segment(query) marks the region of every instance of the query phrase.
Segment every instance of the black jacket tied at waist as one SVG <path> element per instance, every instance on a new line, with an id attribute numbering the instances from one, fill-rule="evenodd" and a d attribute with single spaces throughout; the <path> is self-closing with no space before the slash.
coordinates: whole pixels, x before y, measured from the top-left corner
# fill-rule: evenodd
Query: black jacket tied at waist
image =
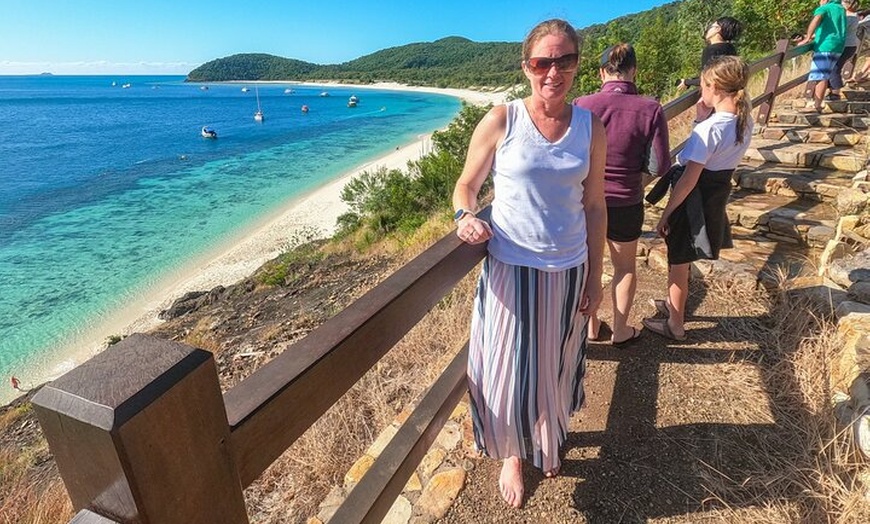
<path id="1" fill-rule="evenodd" d="M 699 178 L 698 182 L 681 205 L 676 208 L 669 219 L 669 232 L 667 240 L 669 252 L 669 262 L 673 264 L 689 262 L 700 259 L 718 259 L 719 249 L 733 247 L 729 225 L 725 211 L 725 206 L 730 195 L 733 170 L 715 171 L 704 169 Z M 684 166 L 675 165 L 658 181 L 646 196 L 647 201 L 654 204 L 661 200 L 670 188 L 674 187 L 684 171 Z"/>

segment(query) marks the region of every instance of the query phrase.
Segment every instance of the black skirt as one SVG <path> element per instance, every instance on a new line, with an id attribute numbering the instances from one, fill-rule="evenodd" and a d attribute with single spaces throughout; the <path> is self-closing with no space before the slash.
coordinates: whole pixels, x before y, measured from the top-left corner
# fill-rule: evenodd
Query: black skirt
<path id="1" fill-rule="evenodd" d="M 733 170 L 712 171 L 704 169 L 701 174 L 695 188 L 682 204 L 676 208 L 668 220 L 669 232 L 665 238 L 668 249 L 668 261 L 670 265 L 690 263 L 700 259 L 718 259 L 720 250 L 733 247 L 729 222 L 726 212 L 726 207 L 731 191 Z"/>

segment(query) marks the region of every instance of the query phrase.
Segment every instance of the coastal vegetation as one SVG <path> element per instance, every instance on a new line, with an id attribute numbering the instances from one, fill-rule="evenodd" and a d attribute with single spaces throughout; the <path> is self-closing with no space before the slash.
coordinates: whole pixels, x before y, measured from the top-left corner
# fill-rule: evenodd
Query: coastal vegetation
<path id="1" fill-rule="evenodd" d="M 422 225 L 435 213 L 446 213 L 451 211 L 451 201 L 452 189 L 461 172 L 463 162 L 474 128 L 490 108 L 463 104 L 460 113 L 445 130 L 434 132 L 431 138 L 436 150 L 415 161 L 409 162 L 407 174 L 397 169 L 389 170 L 382 168 L 373 172 L 366 172 L 347 183 L 341 193 L 342 200 L 348 205 L 349 211 L 339 217 L 339 238 L 356 234 L 360 240 L 369 243 L 395 231 L 411 233 Z"/>
<path id="2" fill-rule="evenodd" d="M 608 46 L 621 41 L 635 45 L 640 66 L 637 83 L 641 93 L 665 99 L 674 94 L 678 79 L 697 76 L 705 31 L 710 22 L 724 15 L 736 16 L 745 29 L 738 43 L 741 55 L 750 60 L 771 52 L 777 40 L 804 31 L 818 2 L 814 0 L 682 0 L 577 30 L 581 45 L 580 67 L 573 95 L 591 93 L 599 88 L 598 63 L 601 52 Z M 514 86 L 525 83 L 519 64 L 521 53 L 521 42 L 475 42 L 457 35 L 430 42 L 420 42 L 384 49 L 341 64 L 318 64 L 266 54 L 238 54 L 204 63 L 188 74 L 187 81 L 196 82 L 241 80 L 331 82 L 359 83 L 394 82 L 412 85 L 461 88 L 472 87 L 498 88 Z"/>

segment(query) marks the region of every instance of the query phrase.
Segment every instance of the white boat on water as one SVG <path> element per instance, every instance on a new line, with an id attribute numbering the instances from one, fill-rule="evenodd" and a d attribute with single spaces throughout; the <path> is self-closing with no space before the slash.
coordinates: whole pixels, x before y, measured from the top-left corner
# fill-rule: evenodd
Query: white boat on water
<path id="1" fill-rule="evenodd" d="M 208 86 L 202 85 L 204 86 L 200 86 L 200 90 L 205 91 L 207 91 L 209 89 Z"/>
<path id="2" fill-rule="evenodd" d="M 319 96 L 323 97 L 327 97 L 331 95 L 326 91 L 322 91 Z"/>
<path id="3" fill-rule="evenodd" d="M 301 112 L 305 114 L 307 114 L 309 111 L 309 106 L 305 105 L 302 105 L 301 108 Z"/>
<path id="4" fill-rule="evenodd" d="M 244 87 L 240 89 L 242 90 L 241 91 L 245 93 L 249 92 L 249 88 L 245 87 Z"/>
<path id="5" fill-rule="evenodd" d="M 133 85 L 130 83 L 126 83 L 122 85 L 122 88 L 126 89 L 131 87 Z"/>
<path id="6" fill-rule="evenodd" d="M 257 102 L 257 110 L 254 116 L 254 120 L 258 122 L 262 122 L 264 120 L 264 116 L 262 111 L 261 109 L 258 91 L 258 88 L 255 87 L 255 91 Z"/>
<path id="7" fill-rule="evenodd" d="M 290 94 L 294 93 L 294 90 L 290 88 L 286 88 L 284 91 L 285 94 Z"/>
<path id="8" fill-rule="evenodd" d="M 203 138 L 215 139 L 218 137 L 216 131 L 213 129 L 207 126 L 203 126 L 201 130 L 201 134 Z"/>
<path id="9" fill-rule="evenodd" d="M 352 95 L 349 99 L 347 105 L 350 108 L 357 107 L 357 106 L 359 99 L 354 95 Z"/>

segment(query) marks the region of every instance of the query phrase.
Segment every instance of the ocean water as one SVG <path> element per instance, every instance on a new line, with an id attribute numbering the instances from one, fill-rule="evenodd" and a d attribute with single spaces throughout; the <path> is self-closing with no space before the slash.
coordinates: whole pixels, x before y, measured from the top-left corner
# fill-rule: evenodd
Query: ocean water
<path id="1" fill-rule="evenodd" d="M 63 360 L 57 349 L 142 293 L 165 276 L 280 207 L 282 203 L 450 122 L 461 106 L 456 98 L 432 94 L 270 84 L 243 91 L 240 84 L 185 84 L 182 77 L 0 77 L 0 379 L 16 375 L 27 385 L 31 369 L 51 369 Z M 218 140 L 203 139 L 199 132 L 205 124 L 217 130 Z M 266 121 L 254 122 L 257 92 Z M 353 94 L 361 98 L 357 108 L 347 108 L 347 98 Z M 302 104 L 311 107 L 307 114 L 301 113 Z"/>

